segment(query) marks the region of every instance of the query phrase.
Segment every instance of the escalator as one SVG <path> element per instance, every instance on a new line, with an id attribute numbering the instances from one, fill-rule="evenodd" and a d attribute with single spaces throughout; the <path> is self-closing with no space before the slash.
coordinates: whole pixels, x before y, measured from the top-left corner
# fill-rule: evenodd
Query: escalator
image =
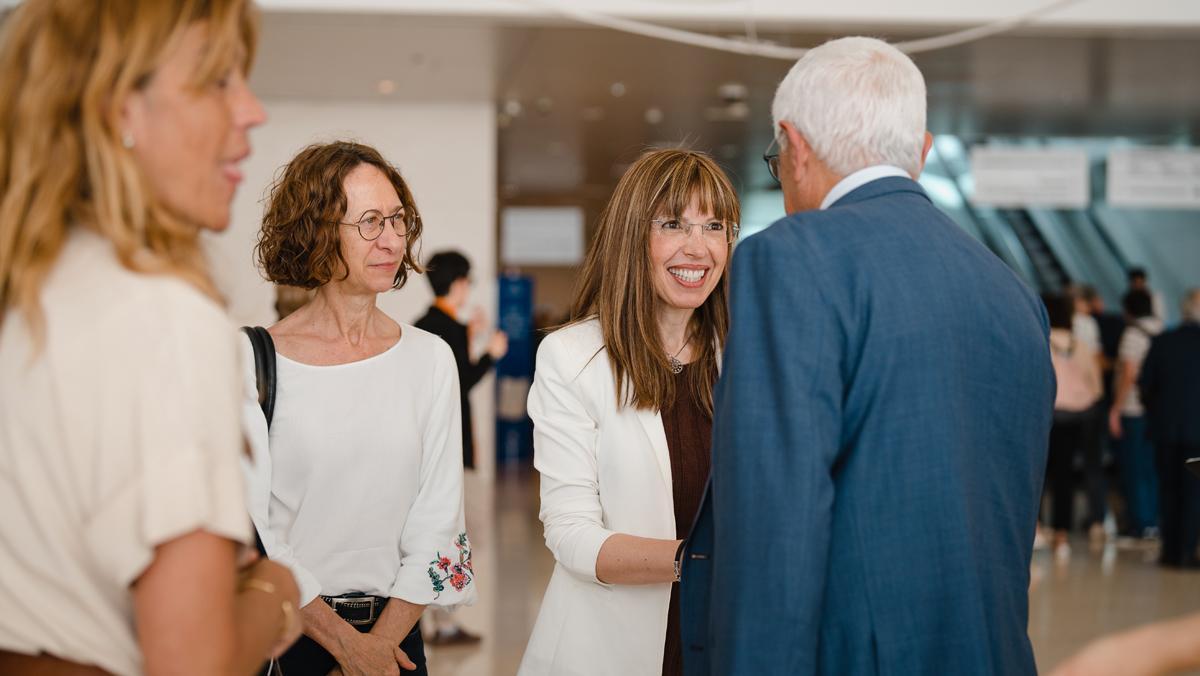
<path id="1" fill-rule="evenodd" d="M 1060 259 L 1037 226 L 1028 210 L 1022 209 L 1003 209 L 996 212 L 1010 229 L 1020 243 L 1031 264 L 1035 279 L 1035 288 L 1040 291 L 1059 291 L 1071 283 L 1072 279 Z"/>
<path id="2" fill-rule="evenodd" d="M 1174 315 L 1177 301 L 1189 287 L 1200 285 L 1200 214 L 1194 211 L 1146 210 L 1119 209 L 1106 205 L 1101 187 L 1096 189 L 1096 203 L 1086 210 L 1061 210 L 1042 208 L 997 209 L 973 204 L 969 197 L 974 192 L 968 157 L 968 144 L 956 137 L 939 136 L 925 168 L 931 180 L 954 188 L 928 191 L 935 202 L 966 231 L 990 249 L 1038 292 L 1056 292 L 1073 283 L 1094 286 L 1110 307 L 1117 307 L 1127 285 L 1126 272 L 1133 266 L 1147 269 L 1151 285 L 1167 300 L 1169 318 Z M 1103 152 L 1094 152 L 1093 185 L 1103 186 Z"/>

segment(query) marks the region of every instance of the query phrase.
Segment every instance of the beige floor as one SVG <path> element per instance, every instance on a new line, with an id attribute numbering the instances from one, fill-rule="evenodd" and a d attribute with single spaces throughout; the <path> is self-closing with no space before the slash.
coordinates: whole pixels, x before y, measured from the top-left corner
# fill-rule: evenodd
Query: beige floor
<path id="1" fill-rule="evenodd" d="M 468 477 L 468 526 L 475 546 L 474 555 L 480 586 L 480 603 L 456 614 L 466 628 L 485 637 L 477 647 L 429 648 L 430 672 L 435 676 L 508 676 L 515 674 L 554 562 L 543 544 L 541 526 L 537 519 L 537 479 L 529 470 L 501 473 L 493 487 L 475 477 Z M 1200 610 L 1200 574 L 1164 571 L 1152 564 L 1153 550 L 1106 548 L 1091 551 L 1085 541 L 1079 540 L 1068 562 L 1058 562 L 1046 552 L 1035 553 L 1030 594 L 1030 633 L 1040 669 L 1046 670 L 1099 634 L 1158 619 Z"/>

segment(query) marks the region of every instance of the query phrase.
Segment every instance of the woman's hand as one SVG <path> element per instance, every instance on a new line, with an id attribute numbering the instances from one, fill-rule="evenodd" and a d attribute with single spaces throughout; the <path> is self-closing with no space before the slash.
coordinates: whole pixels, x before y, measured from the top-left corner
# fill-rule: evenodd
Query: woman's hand
<path id="1" fill-rule="evenodd" d="M 497 330 L 490 338 L 487 345 L 487 353 L 495 362 L 504 357 L 508 350 L 509 343 L 507 335 L 502 331 Z"/>
<path id="2" fill-rule="evenodd" d="M 1123 433 L 1122 428 L 1120 411 L 1116 408 L 1110 409 L 1108 420 L 1108 425 L 1111 436 L 1115 439 L 1121 438 Z"/>
<path id="3" fill-rule="evenodd" d="M 487 315 L 481 307 L 476 306 L 472 310 L 470 317 L 467 324 L 468 330 L 468 341 L 469 343 L 484 330 L 487 323 Z"/>
<path id="4" fill-rule="evenodd" d="M 341 673 L 345 676 L 374 676 L 379 675 L 400 676 L 402 667 L 407 670 L 413 670 L 417 667 L 400 648 L 388 639 L 368 633 L 356 633 L 355 636 L 344 639 L 338 660 Z"/>

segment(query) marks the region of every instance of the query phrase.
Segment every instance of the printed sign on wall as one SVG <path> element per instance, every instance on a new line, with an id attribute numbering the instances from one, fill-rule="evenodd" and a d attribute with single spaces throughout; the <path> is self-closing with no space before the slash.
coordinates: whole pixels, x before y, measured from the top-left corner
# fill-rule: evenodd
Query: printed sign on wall
<path id="1" fill-rule="evenodd" d="M 1087 154 L 1083 150 L 1039 148 L 1016 148 L 977 146 L 971 149 L 970 158 L 971 170 L 974 181 L 974 193 L 971 200 L 975 205 L 1008 208 L 1036 207 L 1070 209 L 1086 209 L 1090 200 L 1089 168 Z"/>
<path id="2" fill-rule="evenodd" d="M 503 212 L 501 220 L 501 261 L 504 266 L 539 265 L 551 265 L 574 266 L 582 262 L 584 254 L 584 209 L 577 207 L 506 207 Z"/>
<path id="3" fill-rule="evenodd" d="M 1200 209 L 1200 150 L 1179 148 L 1129 148 L 1110 150 L 1107 167 L 1107 200 L 1110 205 L 1119 207 Z"/>

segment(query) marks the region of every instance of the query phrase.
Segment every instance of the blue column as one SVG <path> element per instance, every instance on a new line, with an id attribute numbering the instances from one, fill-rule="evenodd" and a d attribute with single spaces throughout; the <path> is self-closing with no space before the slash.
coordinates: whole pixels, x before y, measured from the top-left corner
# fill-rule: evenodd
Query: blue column
<path id="1" fill-rule="evenodd" d="M 509 339 L 509 352 L 496 364 L 497 401 L 496 408 L 496 442 L 497 464 L 532 459 L 532 425 L 526 410 L 527 398 L 534 370 L 533 281 L 529 276 L 506 274 L 499 277 L 499 328 L 507 334 Z"/>

